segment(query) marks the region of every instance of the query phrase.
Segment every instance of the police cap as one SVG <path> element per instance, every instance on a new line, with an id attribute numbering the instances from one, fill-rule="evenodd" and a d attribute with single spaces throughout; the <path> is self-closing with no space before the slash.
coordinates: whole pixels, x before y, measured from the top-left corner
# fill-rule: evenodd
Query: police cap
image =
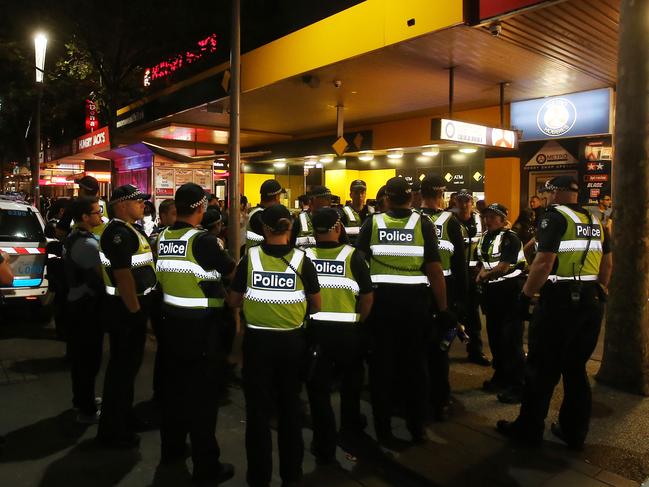
<path id="1" fill-rule="evenodd" d="M 340 221 L 340 216 L 337 210 L 329 207 L 325 207 L 317 210 L 313 213 L 312 220 L 314 231 L 319 234 L 327 233 L 333 229 L 336 224 Z"/>
<path id="2" fill-rule="evenodd" d="M 483 213 L 490 212 L 492 212 L 500 216 L 505 219 L 508 217 L 508 210 L 505 206 L 498 203 L 494 203 L 484 208 Z"/>
<path id="3" fill-rule="evenodd" d="M 464 189 L 463 189 L 456 193 L 456 198 L 459 200 L 473 200 L 473 194 L 470 190 Z"/>
<path id="4" fill-rule="evenodd" d="M 431 176 L 426 176 L 421 183 L 421 187 L 422 191 L 427 191 L 431 192 L 438 191 L 446 191 L 446 182 L 439 176 L 433 175 Z"/>
<path id="5" fill-rule="evenodd" d="M 325 186 L 316 186 L 311 189 L 312 190 L 308 193 L 310 198 L 330 198 L 332 195 L 330 189 Z"/>
<path id="6" fill-rule="evenodd" d="M 274 179 L 270 179 L 263 182 L 260 188 L 260 193 L 262 197 L 266 197 L 273 196 L 286 192 L 278 181 Z"/>
<path id="7" fill-rule="evenodd" d="M 202 205 L 207 203 L 207 197 L 206 193 L 202 187 L 194 183 L 186 183 L 179 187 L 175 194 L 174 200 L 177 207 L 184 208 L 190 208 L 194 209 Z"/>
<path id="8" fill-rule="evenodd" d="M 263 224 L 268 227 L 272 230 L 278 230 L 279 224 L 281 220 L 286 219 L 290 221 L 291 215 L 288 209 L 284 205 L 278 204 L 269 207 L 265 209 L 261 214 L 261 219 Z"/>
<path id="9" fill-rule="evenodd" d="M 579 187 L 576 179 L 571 176 L 558 176 L 551 179 L 545 183 L 545 189 L 548 191 L 564 191 L 577 192 L 579 191 Z"/>
<path id="10" fill-rule="evenodd" d="M 129 184 L 127 185 L 123 185 L 118 187 L 113 190 L 109 203 L 110 204 L 118 203 L 123 201 L 132 200 L 146 200 L 150 199 L 151 195 L 149 194 L 143 193 L 134 185 Z"/>
<path id="11" fill-rule="evenodd" d="M 202 218 L 201 222 L 201 226 L 206 229 L 209 229 L 213 227 L 217 224 L 222 221 L 222 216 L 219 208 L 215 206 L 211 206 L 213 207 L 208 207 Z"/>
<path id="12" fill-rule="evenodd" d="M 412 187 L 404 178 L 400 177 L 393 177 L 386 182 L 385 189 L 385 194 L 389 197 L 393 197 L 406 196 L 412 193 Z"/>
<path id="13" fill-rule="evenodd" d="M 367 190 L 367 186 L 365 182 L 365 181 L 358 179 L 360 180 L 355 180 L 351 183 L 350 187 L 350 191 L 365 191 Z"/>

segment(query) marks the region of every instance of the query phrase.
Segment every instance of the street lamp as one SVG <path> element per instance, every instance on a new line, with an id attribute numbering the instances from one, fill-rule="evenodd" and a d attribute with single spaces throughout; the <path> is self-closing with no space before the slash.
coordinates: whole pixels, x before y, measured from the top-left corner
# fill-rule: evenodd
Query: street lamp
<path id="1" fill-rule="evenodd" d="M 34 154 L 32 160 L 32 185 L 33 203 L 36 208 L 40 209 L 40 189 L 39 185 L 40 173 L 41 125 L 41 105 L 43 89 L 45 60 L 47 44 L 47 37 L 42 33 L 38 33 L 34 38 L 35 54 L 36 82 L 37 100 L 35 113 L 34 140 Z"/>

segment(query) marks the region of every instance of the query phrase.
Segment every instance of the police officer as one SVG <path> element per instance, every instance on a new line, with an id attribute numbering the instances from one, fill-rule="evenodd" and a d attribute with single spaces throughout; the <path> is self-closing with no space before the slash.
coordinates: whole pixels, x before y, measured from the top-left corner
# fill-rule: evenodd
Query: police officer
<path id="1" fill-rule="evenodd" d="M 528 364 L 520 414 L 514 422 L 498 421 L 498 429 L 502 434 L 519 441 L 538 444 L 542 440 L 545 420 L 554 388 L 563 376 L 564 397 L 559 416 L 559 422 L 552 424 L 551 431 L 571 448 L 582 449 L 588 430 L 591 413 L 591 392 L 585 366 L 597 343 L 603 312 L 603 305 L 612 267 L 609 238 L 598 219 L 578 204 L 578 185 L 574 178 L 561 175 L 546 182 L 550 206 L 538 224 L 538 252 L 530 268 L 529 276 L 519 297 L 518 307 L 521 313 L 526 313 L 531 299 L 539 290 L 538 321 L 530 331 Z"/>
<path id="2" fill-rule="evenodd" d="M 456 216 L 461 225 L 465 242 L 468 273 L 469 277 L 468 281 L 467 298 L 465 304 L 465 310 L 466 328 L 469 339 L 467 349 L 469 361 L 482 366 L 489 366 L 492 362 L 483 354 L 483 344 L 481 334 L 482 327 L 480 321 L 478 288 L 475 279 L 478 272 L 476 254 L 478 243 L 483 233 L 483 227 L 480 214 L 474 210 L 474 200 L 471 192 L 464 189 L 456 193 L 457 209 Z"/>
<path id="3" fill-rule="evenodd" d="M 185 440 L 188 433 L 192 442 L 193 478 L 195 482 L 222 482 L 232 477 L 234 472 L 233 466 L 219 462 L 220 451 L 215 435 L 218 407 L 219 383 L 222 379 L 224 352 L 220 337 L 220 328 L 224 322 L 223 312 L 225 293 L 223 282 L 231 279 L 234 274 L 235 263 L 220 246 L 215 235 L 197 228 L 207 210 L 207 198 L 203 189 L 195 183 L 186 183 L 177 190 L 174 198 L 177 214 L 176 223 L 164 230 L 159 238 L 156 271 L 162 295 L 163 376 L 164 380 L 161 434 L 161 464 L 184 462 Z"/>
<path id="4" fill-rule="evenodd" d="M 434 226 L 431 220 L 410 209 L 412 195 L 410 186 L 404 178 L 394 177 L 387 182 L 385 191 L 390 209 L 385 213 L 375 214 L 364 223 L 359 236 L 357 248 L 364 253 L 369 262 L 372 281 L 375 286 L 375 298 L 369 324 L 371 336 L 370 381 L 375 428 L 379 443 L 389 443 L 393 439 L 391 425 L 393 389 L 397 381 L 404 386 L 407 426 L 414 442 L 425 440 L 424 427 L 428 389 L 426 355 L 426 340 L 429 336 L 430 320 L 430 298 L 431 290 L 442 322 L 447 330 L 457 323 L 447 309 L 446 290 Z"/>
<path id="5" fill-rule="evenodd" d="M 434 223 L 438 240 L 441 263 L 446 284 L 448 307 L 454 310 L 458 316 L 462 316 L 467 286 L 467 270 L 465 256 L 464 241 L 460 225 L 453 213 L 443 210 L 445 186 L 444 180 L 438 176 L 427 176 L 421 183 L 421 190 L 422 202 L 421 213 L 428 216 Z M 448 348 L 440 346 L 448 330 L 438 327 L 439 323 L 435 322 L 429 349 L 429 357 L 430 401 L 432 417 L 441 422 L 448 418 L 450 399 L 449 365 Z"/>
<path id="6" fill-rule="evenodd" d="M 246 231 L 246 250 L 255 245 L 259 245 L 263 240 L 263 225 L 260 218 L 263 211 L 266 208 L 280 203 L 281 196 L 285 191 L 279 182 L 274 179 L 270 179 L 263 182 L 260 188 L 260 203 L 250 211 Z"/>
<path id="7" fill-rule="evenodd" d="M 71 362 L 71 375 L 73 395 L 73 406 L 79 410 L 77 421 L 88 424 L 97 423 L 99 417 L 95 397 L 95 380 L 101 364 L 103 337 L 103 320 L 92 318 L 100 307 L 104 293 L 104 288 L 101 276 L 101 262 L 99 256 L 99 240 L 92 232 L 93 228 L 102 224 L 101 217 L 102 213 L 96 198 L 80 197 L 71 202 L 70 212 L 76 224 L 65 242 L 64 267 L 68 291 L 67 295 L 68 307 L 75 311 L 69 314 L 69 326 L 68 349 Z"/>
<path id="8" fill-rule="evenodd" d="M 239 263 L 231 288 L 230 303 L 234 308 L 242 305 L 246 324 L 243 348 L 243 383 L 246 402 L 246 446 L 248 466 L 247 477 L 248 484 L 253 487 L 270 485 L 272 471 L 272 441 L 270 427 L 271 413 L 276 410 L 278 415 L 278 439 L 281 477 L 284 485 L 292 485 L 300 480 L 302 473 L 303 447 L 300 411 L 301 370 L 306 349 L 304 322 L 308 311 L 313 314 L 320 311 L 320 291 L 316 270 L 302 250 L 290 248 L 291 214 L 284 205 L 276 205 L 263 210 L 262 219 L 265 240 L 261 245 L 252 247 Z"/>
<path id="9" fill-rule="evenodd" d="M 79 186 L 79 197 L 97 197 L 99 192 L 99 183 L 96 178 L 89 176 L 85 176 L 74 182 Z M 73 219 L 70 211 L 66 210 L 61 217 L 56 223 L 56 234 L 59 239 L 64 238 L 70 231 L 70 227 L 73 222 Z M 108 208 L 106 202 L 102 199 L 98 197 L 98 201 L 102 215 L 102 224 L 93 228 L 93 233 L 100 236 L 109 220 L 108 215 Z"/>
<path id="10" fill-rule="evenodd" d="M 411 208 L 416 211 L 419 211 L 422 205 L 421 181 L 418 179 L 414 179 L 410 182 L 412 190 L 412 199 Z"/>
<path id="11" fill-rule="evenodd" d="M 313 451 L 319 464 L 327 464 L 334 461 L 336 445 L 336 422 L 330 399 L 330 394 L 335 376 L 340 377 L 341 423 L 341 437 L 352 439 L 364 429 L 366 421 L 361 415 L 360 398 L 364 375 L 363 362 L 366 350 L 365 332 L 362 324 L 369 314 L 373 299 L 373 290 L 368 266 L 363 257 L 349 245 L 338 242 L 343 226 L 338 212 L 331 208 L 322 208 L 313 214 L 313 225 L 317 244 L 315 248 L 305 250 L 306 254 L 313 262 L 317 270 L 321 288 L 321 311 L 311 315 L 308 331 L 309 341 L 315 357 L 309 369 L 311 373 L 307 384 L 313 424 Z"/>
<path id="12" fill-rule="evenodd" d="M 134 381 L 142 361 L 150 303 L 150 294 L 156 284 L 156 278 L 153 256 L 147 236 L 141 229 L 134 226 L 134 222 L 143 217 L 144 201 L 151 197 L 132 185 L 125 185 L 114 189 L 109 203 L 114 217 L 107 225 L 100 239 L 100 256 L 102 263 L 102 274 L 107 295 L 105 311 L 110 342 L 110 357 L 105 376 L 102 410 L 97 437 L 100 442 L 108 446 L 127 448 L 139 445 L 139 437 L 134 431 L 144 426 L 133 413 Z"/>
<path id="13" fill-rule="evenodd" d="M 345 231 L 349 237 L 351 243 L 355 244 L 358 233 L 363 222 L 369 214 L 368 208 L 365 203 L 367 188 L 365 181 L 361 180 L 354 180 L 350 186 L 350 192 L 351 204 L 342 207 L 341 219 L 345 228 Z"/>
<path id="14" fill-rule="evenodd" d="M 475 280 L 483 289 L 483 307 L 486 317 L 487 332 L 493 359 L 494 374 L 492 378 L 484 382 L 483 389 L 488 392 L 502 392 L 498 397 L 501 402 L 512 403 L 519 403 L 522 390 L 524 366 L 523 335 L 523 322 L 512 303 L 515 303 L 522 286 L 523 274 L 526 264 L 521 241 L 515 233 L 506 227 L 508 212 L 507 208 L 495 202 L 484 209 L 487 230 L 480 239 L 477 250 L 477 257 L 479 261 L 479 272 Z"/>
<path id="15" fill-rule="evenodd" d="M 309 207 L 308 211 L 304 211 L 299 214 L 291 233 L 290 245 L 303 249 L 313 247 L 316 245 L 311 218 L 312 214 L 320 208 L 331 207 L 332 197 L 331 191 L 326 186 L 315 186 L 309 193 Z M 343 228 L 340 237 L 340 243 L 350 243 L 346 233 Z"/>

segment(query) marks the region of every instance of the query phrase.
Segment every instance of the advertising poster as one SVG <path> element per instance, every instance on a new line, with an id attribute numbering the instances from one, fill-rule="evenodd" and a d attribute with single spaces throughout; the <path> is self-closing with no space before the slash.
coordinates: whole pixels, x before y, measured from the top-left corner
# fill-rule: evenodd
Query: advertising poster
<path id="1" fill-rule="evenodd" d="M 186 183 L 193 182 L 193 169 L 175 169 L 175 187 L 177 188 L 181 186 Z"/>
<path id="2" fill-rule="evenodd" d="M 174 168 L 155 168 L 155 196 L 173 196 L 174 192 Z"/>
<path id="3" fill-rule="evenodd" d="M 212 192 L 212 171 L 209 169 L 194 169 L 194 182 L 200 186 L 207 191 Z"/>

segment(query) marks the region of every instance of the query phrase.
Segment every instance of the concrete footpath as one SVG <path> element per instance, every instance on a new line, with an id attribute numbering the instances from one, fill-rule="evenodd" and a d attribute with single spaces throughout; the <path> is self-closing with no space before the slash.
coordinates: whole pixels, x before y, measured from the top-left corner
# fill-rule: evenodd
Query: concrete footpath
<path id="1" fill-rule="evenodd" d="M 478 390 L 491 371 L 466 362 L 460 346 L 456 344 L 452 351 L 453 416 L 449 422 L 432 424 L 428 432 L 430 441 L 421 446 L 411 446 L 405 441 L 393 450 L 380 450 L 372 440 L 373 432 L 368 428 L 369 437 L 362 445 L 338 451 L 339 466 L 318 468 L 309 452 L 311 430 L 305 427 L 304 485 L 354 487 L 417 486 L 637 486 L 649 478 L 649 400 L 615 391 L 598 385 L 594 385 L 594 415 L 591 433 L 584 452 L 572 453 L 546 433 L 546 440 L 540 449 L 517 448 L 503 440 L 494 430 L 496 419 L 514 419 L 519 407 L 499 404 L 495 397 Z M 187 469 L 174 470 L 158 468 L 159 452 L 159 431 L 144 432 L 139 450 L 117 451 L 101 449 L 93 443 L 96 427 L 75 424 L 70 402 L 69 372 L 63 358 L 65 345 L 55 340 L 53 327 L 26 321 L 19 315 L 7 317 L 0 327 L 0 433 L 7 437 L 8 443 L 0 462 L 0 487 L 19 487 L 190 486 Z M 236 477 L 224 485 L 245 486 L 244 401 L 240 388 L 235 384 L 231 389 L 230 396 L 220 411 L 218 433 L 223 460 L 235 464 Z M 151 337 L 148 341 L 145 361 L 137 382 L 136 401 L 141 415 L 155 418 L 155 412 L 149 404 L 155 343 Z M 408 438 L 403 420 L 395 420 L 396 435 L 404 440 Z M 561 391 L 557 388 L 549 419 L 556 418 Z M 598 351 L 588 367 L 591 377 L 599 368 Z M 371 418 L 369 403 L 364 402 L 365 413 Z M 272 485 L 280 485 L 280 479 L 275 477 Z"/>

